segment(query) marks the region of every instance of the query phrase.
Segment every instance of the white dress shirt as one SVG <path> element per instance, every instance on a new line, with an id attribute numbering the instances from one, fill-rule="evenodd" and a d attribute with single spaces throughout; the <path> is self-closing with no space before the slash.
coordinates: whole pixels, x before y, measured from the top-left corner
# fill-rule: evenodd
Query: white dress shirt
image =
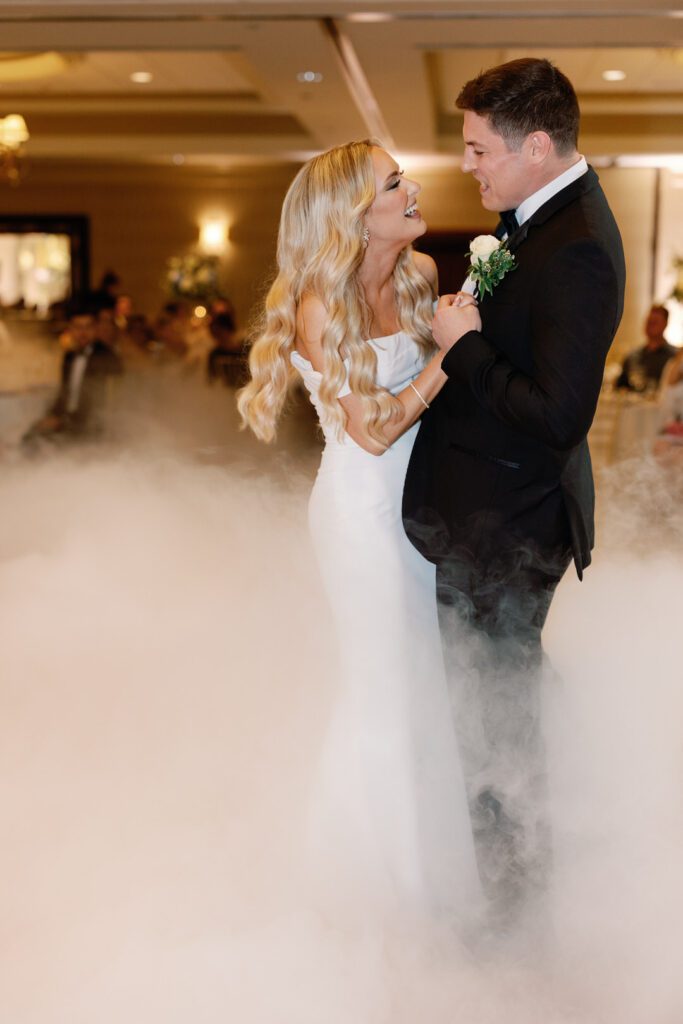
<path id="1" fill-rule="evenodd" d="M 588 166 L 585 157 L 580 156 L 579 160 L 564 172 L 531 195 L 525 199 L 515 211 L 517 220 L 520 226 L 526 222 L 537 210 L 551 198 L 587 172 Z"/>

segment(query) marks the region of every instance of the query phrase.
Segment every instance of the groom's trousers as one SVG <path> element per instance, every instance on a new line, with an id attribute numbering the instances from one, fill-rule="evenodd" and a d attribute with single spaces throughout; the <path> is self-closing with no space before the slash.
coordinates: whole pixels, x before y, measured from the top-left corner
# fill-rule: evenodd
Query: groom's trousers
<path id="1" fill-rule="evenodd" d="M 437 585 L 441 634 L 463 764 L 479 870 L 493 925 L 501 929 L 517 928 L 534 911 L 546 892 L 551 861 L 550 827 L 548 818 L 547 773 L 541 722 L 542 682 L 551 675 L 543 661 L 541 633 L 555 589 L 571 559 L 571 552 L 560 548 L 544 554 L 534 544 L 496 535 L 479 545 L 475 559 L 464 549 L 454 549 L 437 564 Z"/>

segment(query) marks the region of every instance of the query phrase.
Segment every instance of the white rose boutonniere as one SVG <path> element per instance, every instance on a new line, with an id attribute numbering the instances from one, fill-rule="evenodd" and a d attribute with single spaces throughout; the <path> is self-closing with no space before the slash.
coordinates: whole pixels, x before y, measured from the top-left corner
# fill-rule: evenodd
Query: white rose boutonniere
<path id="1" fill-rule="evenodd" d="M 492 293 L 494 288 L 510 270 L 515 269 L 516 263 L 515 256 L 509 251 L 504 243 L 492 235 L 481 235 L 474 238 L 470 245 L 469 253 L 471 266 L 469 277 L 476 285 L 481 296 Z"/>

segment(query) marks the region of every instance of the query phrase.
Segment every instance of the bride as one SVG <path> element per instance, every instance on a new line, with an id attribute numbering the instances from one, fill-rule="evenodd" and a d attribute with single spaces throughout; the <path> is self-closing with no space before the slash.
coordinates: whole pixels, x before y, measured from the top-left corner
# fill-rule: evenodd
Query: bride
<path id="1" fill-rule="evenodd" d="M 310 817 L 314 872 L 341 905 L 351 891 L 390 907 L 426 913 L 450 921 L 462 921 L 475 907 L 479 891 L 465 795 L 441 655 L 435 596 L 434 566 L 421 558 L 402 531 L 401 504 L 404 479 L 420 415 L 447 381 L 430 330 L 438 274 L 432 258 L 413 251 L 410 244 L 427 230 L 416 202 L 420 186 L 404 176 L 394 159 L 376 143 L 359 140 L 313 157 L 297 174 L 284 200 L 278 242 L 278 273 L 266 300 L 262 326 L 250 354 L 251 380 L 237 398 L 242 419 L 262 441 L 271 442 L 293 378 L 299 374 L 317 412 L 326 444 L 308 508 L 312 540 L 338 636 L 339 678 L 335 710 L 326 741 Z M 473 302 L 472 296 L 460 295 L 457 302 Z"/>

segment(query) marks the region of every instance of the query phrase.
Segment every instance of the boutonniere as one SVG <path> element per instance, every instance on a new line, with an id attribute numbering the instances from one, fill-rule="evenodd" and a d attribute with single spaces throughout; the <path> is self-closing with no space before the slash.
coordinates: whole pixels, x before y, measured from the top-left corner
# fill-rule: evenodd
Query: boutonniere
<path id="1" fill-rule="evenodd" d="M 469 277 L 476 285 L 481 296 L 493 293 L 493 289 L 503 278 L 508 272 L 516 268 L 516 259 L 504 243 L 492 235 L 481 235 L 474 238 L 470 245 L 469 253 L 471 266 Z"/>

